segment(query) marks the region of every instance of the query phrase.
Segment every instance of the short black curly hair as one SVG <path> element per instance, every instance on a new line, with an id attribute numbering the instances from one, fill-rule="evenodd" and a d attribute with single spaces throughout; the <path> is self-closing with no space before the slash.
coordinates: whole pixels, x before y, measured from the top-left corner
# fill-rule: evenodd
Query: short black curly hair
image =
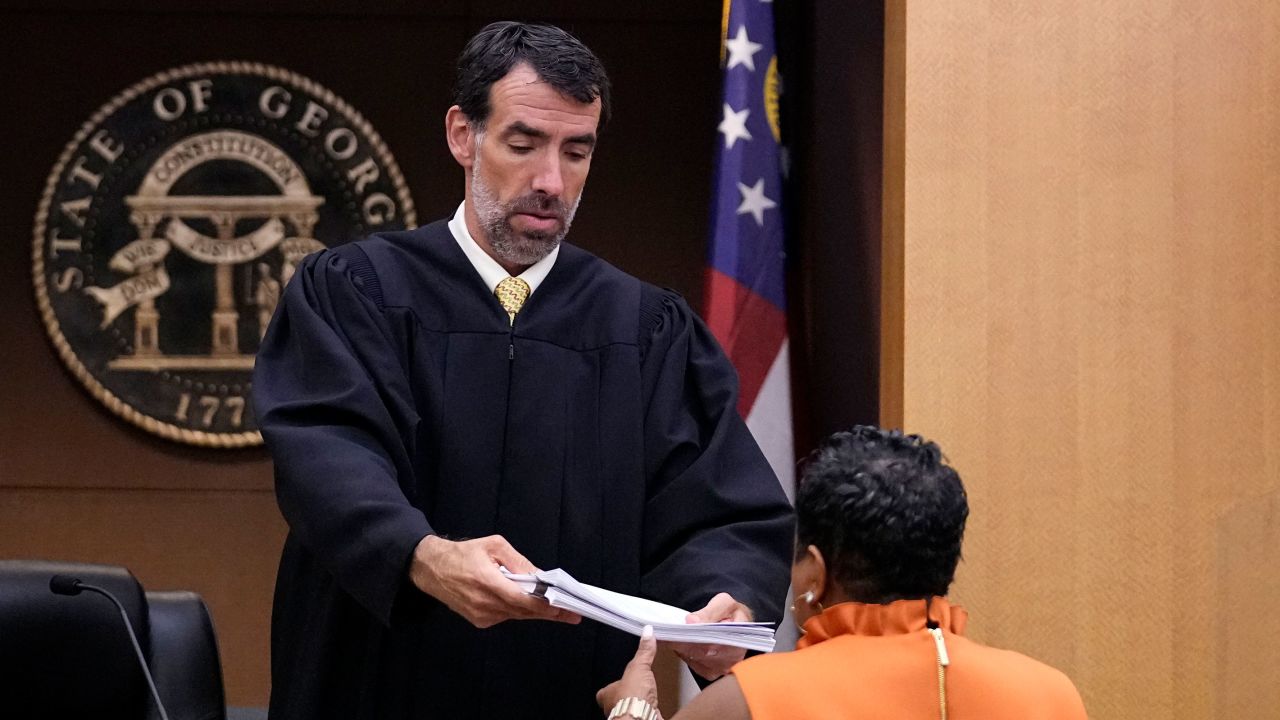
<path id="1" fill-rule="evenodd" d="M 602 101 L 599 129 L 603 129 L 610 115 L 610 83 L 602 63 L 580 40 L 562 29 L 552 25 L 501 21 L 487 25 L 468 41 L 457 62 L 454 102 L 477 128 L 482 129 L 490 114 L 490 87 L 522 62 L 530 65 L 540 78 L 565 95 L 587 105 L 598 98 Z"/>
<path id="2" fill-rule="evenodd" d="M 945 595 L 954 577 L 968 514 L 967 496 L 958 473 L 944 461 L 939 446 L 918 436 L 871 426 L 860 426 L 830 436 L 804 460 L 796 498 L 797 524 L 797 558 L 812 544 L 825 557 L 830 575 L 852 600 L 873 603 Z"/>

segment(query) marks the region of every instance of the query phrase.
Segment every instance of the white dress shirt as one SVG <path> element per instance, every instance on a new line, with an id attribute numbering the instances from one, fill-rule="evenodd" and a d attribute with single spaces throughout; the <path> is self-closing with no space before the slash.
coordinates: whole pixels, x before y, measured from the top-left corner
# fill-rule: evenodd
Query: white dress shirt
<path id="1" fill-rule="evenodd" d="M 459 207 L 449 222 L 448 227 L 456 241 L 491 292 L 495 291 L 498 284 L 511 275 L 481 248 L 470 233 L 466 223 L 464 211 L 465 201 Z M 518 277 L 528 284 L 531 296 L 546 277 L 555 263 L 560 249 L 558 244 L 548 255 L 525 270 Z"/>

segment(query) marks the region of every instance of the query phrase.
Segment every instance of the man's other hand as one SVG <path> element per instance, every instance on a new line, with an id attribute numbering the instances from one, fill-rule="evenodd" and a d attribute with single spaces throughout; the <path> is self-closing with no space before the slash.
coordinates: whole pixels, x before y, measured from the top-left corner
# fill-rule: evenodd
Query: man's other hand
<path id="1" fill-rule="evenodd" d="M 724 675 L 738 662 L 745 658 L 746 649 L 730 646 L 695 643 L 670 643 L 672 650 L 689 666 L 691 670 L 707 680 L 714 680 Z M 719 593 L 703 608 L 689 615 L 686 619 L 686 623 L 729 622 L 749 622 L 753 620 L 753 615 L 749 608 L 726 593 Z"/>
<path id="2" fill-rule="evenodd" d="M 428 535 L 415 547 L 409 570 L 410 580 L 423 592 L 439 600 L 477 627 L 486 628 L 510 619 L 542 619 L 577 624 L 582 619 L 576 614 L 553 607 L 544 599 L 526 594 L 519 586 L 502 575 L 498 567 L 504 566 L 514 573 L 532 573 L 538 570 L 502 537 L 497 535 L 465 541 L 449 541 L 434 535 Z"/>

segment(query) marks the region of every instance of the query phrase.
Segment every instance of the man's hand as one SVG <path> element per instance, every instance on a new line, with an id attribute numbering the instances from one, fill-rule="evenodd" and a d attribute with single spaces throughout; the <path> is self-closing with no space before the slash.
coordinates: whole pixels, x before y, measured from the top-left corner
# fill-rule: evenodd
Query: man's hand
<path id="1" fill-rule="evenodd" d="M 414 549 L 409 571 L 411 581 L 423 592 L 436 598 L 479 628 L 486 628 L 511 619 L 546 619 L 575 624 L 581 621 L 580 616 L 551 606 L 545 599 L 526 594 L 514 583 L 501 574 L 499 567 L 503 566 L 515 573 L 532 573 L 538 570 L 502 537 L 497 535 L 471 540 L 454 542 L 429 534 Z"/>
<path id="2" fill-rule="evenodd" d="M 746 650 L 738 647 L 695 643 L 671 643 L 671 648 L 695 673 L 708 680 L 714 680 L 725 674 L 738 662 L 745 658 Z M 753 616 L 749 608 L 726 593 L 721 593 L 714 596 L 705 607 L 689 615 L 686 619 L 688 623 L 724 622 L 749 622 L 753 620 Z"/>
<path id="3" fill-rule="evenodd" d="M 637 697 L 644 700 L 656 709 L 658 704 L 657 682 L 652 670 L 652 664 L 656 655 L 657 646 L 651 625 L 644 627 L 636 654 L 626 667 L 622 678 L 597 691 L 596 700 L 603 712 L 608 713 L 622 699 L 628 697 Z"/>

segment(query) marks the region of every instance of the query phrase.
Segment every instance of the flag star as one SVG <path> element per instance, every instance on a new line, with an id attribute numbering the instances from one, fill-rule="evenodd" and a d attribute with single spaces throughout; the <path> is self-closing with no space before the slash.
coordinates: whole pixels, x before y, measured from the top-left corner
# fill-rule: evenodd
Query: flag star
<path id="1" fill-rule="evenodd" d="M 755 71 L 753 55 L 763 47 L 761 44 L 750 41 L 747 35 L 745 26 L 740 26 L 735 38 L 726 42 L 726 48 L 730 51 L 726 69 L 731 69 L 739 64 L 744 65 L 751 71 Z"/>
<path id="2" fill-rule="evenodd" d="M 725 148 L 730 149 L 738 139 L 751 140 L 752 136 L 745 126 L 746 121 L 750 111 L 748 107 L 736 113 L 727 102 L 723 107 L 724 117 L 718 127 L 719 131 L 724 134 Z"/>
<path id="3" fill-rule="evenodd" d="M 764 179 L 760 178 L 753 186 L 749 187 L 741 182 L 737 184 L 743 200 L 737 210 L 738 215 L 750 213 L 755 219 L 758 225 L 762 227 L 765 210 L 777 207 L 777 203 L 764 195 Z"/>

